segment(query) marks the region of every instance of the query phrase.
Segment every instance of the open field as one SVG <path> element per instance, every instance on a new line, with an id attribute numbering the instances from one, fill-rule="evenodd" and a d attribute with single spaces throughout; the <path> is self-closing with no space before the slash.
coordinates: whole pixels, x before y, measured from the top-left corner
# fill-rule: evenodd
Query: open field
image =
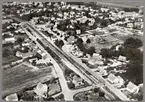
<path id="1" fill-rule="evenodd" d="M 112 2 L 102 1 L 98 1 L 98 4 L 105 5 L 112 7 L 122 7 L 120 8 L 125 7 L 130 8 L 128 7 L 132 8 L 131 7 L 143 6 L 144 2 L 143 1 L 141 2 L 133 1 L 135 2 L 119 2 L 121 1 L 116 2 L 118 1 L 114 2 L 116 1 Z"/>
<path id="2" fill-rule="evenodd" d="M 3 57 L 2 59 L 2 63 L 3 65 L 10 64 L 12 62 L 18 61 L 20 58 L 17 57 L 12 55 L 7 56 L 9 57 Z"/>
<path id="3" fill-rule="evenodd" d="M 6 70 L 3 70 L 2 73 L 3 80 L 2 85 L 3 86 L 2 91 L 3 96 L 4 96 L 13 92 L 14 93 L 20 91 L 21 89 L 31 87 L 35 85 L 39 82 L 44 82 L 49 80 L 53 77 L 51 73 L 51 70 L 49 70 L 53 67 L 52 66 L 46 67 L 42 69 L 34 70 L 35 69 L 22 64 L 19 65 L 14 67 Z"/>
<path id="4" fill-rule="evenodd" d="M 9 63 L 14 62 L 21 59 L 19 58 L 15 56 L 14 57 L 15 53 L 14 49 L 9 46 L 5 46 L 7 47 L 3 47 L 2 52 L 4 55 L 6 50 L 7 52 L 7 48 L 9 50 L 6 54 L 6 55 L 2 57 L 2 65 L 11 64 Z M 9 53 L 8 54 L 8 52 L 9 52 Z"/>

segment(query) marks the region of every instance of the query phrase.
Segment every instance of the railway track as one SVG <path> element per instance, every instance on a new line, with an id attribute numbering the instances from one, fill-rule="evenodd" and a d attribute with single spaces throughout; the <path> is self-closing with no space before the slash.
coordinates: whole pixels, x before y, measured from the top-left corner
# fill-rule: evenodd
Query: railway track
<path id="1" fill-rule="evenodd" d="M 33 27 L 28 23 L 25 23 L 25 26 L 27 26 L 33 30 L 34 33 L 35 31 L 36 35 L 35 34 L 32 36 L 40 36 L 38 37 L 37 37 L 37 41 L 42 44 L 46 51 L 47 50 L 50 54 L 51 56 L 55 58 L 55 61 L 56 59 L 58 63 L 65 64 L 63 63 L 62 63 L 61 59 L 67 60 L 69 62 L 73 65 L 84 75 L 89 79 L 90 79 L 91 82 L 96 85 L 98 84 L 102 84 L 100 85 L 104 84 L 104 85 L 106 84 L 106 87 L 108 88 L 104 89 L 101 87 L 102 90 L 105 90 L 105 94 L 107 91 L 107 94 L 110 98 L 112 100 L 118 99 L 119 100 L 130 100 L 124 95 L 122 94 L 124 93 L 122 93 L 109 84 L 108 82 L 106 83 L 106 80 L 103 78 L 90 70 L 88 69 L 90 68 L 85 68 L 84 66 L 77 62 L 72 58 L 66 54 L 61 50 L 54 45 L 49 42 L 44 36 L 43 34 L 42 34 Z M 112 90 L 111 92 L 113 93 L 108 92 L 106 89 Z"/>

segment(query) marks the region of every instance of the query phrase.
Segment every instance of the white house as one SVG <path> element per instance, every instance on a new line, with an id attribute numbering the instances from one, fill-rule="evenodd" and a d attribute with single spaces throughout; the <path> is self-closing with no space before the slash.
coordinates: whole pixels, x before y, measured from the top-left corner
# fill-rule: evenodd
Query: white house
<path id="1" fill-rule="evenodd" d="M 34 87 L 34 91 L 37 95 L 42 97 L 46 97 L 46 95 L 45 95 L 47 92 L 48 86 L 45 84 L 43 84 L 39 82 L 37 86 L 36 87 L 35 89 Z"/>
<path id="2" fill-rule="evenodd" d="M 127 90 L 132 93 L 138 93 L 139 90 L 138 85 L 137 87 L 134 83 L 130 82 L 127 84 Z"/>
<path id="3" fill-rule="evenodd" d="M 128 22 L 127 27 L 132 28 L 133 28 L 134 24 L 133 26 L 133 23 L 129 23 Z"/>
<path id="4" fill-rule="evenodd" d="M 4 99 L 7 101 L 11 101 L 9 102 L 14 101 L 18 101 L 18 97 L 16 93 L 12 94 L 11 94 Z"/>
<path id="5" fill-rule="evenodd" d="M 125 62 L 127 59 L 125 56 L 121 56 L 121 54 L 118 58 L 119 61 Z"/>
<path id="6" fill-rule="evenodd" d="M 122 77 L 118 76 L 116 77 L 119 79 L 119 83 L 116 84 L 115 87 L 120 88 L 123 84 L 124 86 L 124 79 Z"/>
<path id="7" fill-rule="evenodd" d="M 21 44 L 23 45 L 21 46 L 29 46 L 29 43 L 25 42 Z"/>
<path id="8" fill-rule="evenodd" d="M 108 81 L 112 83 L 112 84 L 116 84 L 119 83 L 119 77 L 118 79 L 115 75 L 111 74 L 108 76 Z"/>
<path id="9" fill-rule="evenodd" d="M 7 43 L 12 42 L 13 43 L 17 40 L 13 37 L 9 37 L 11 38 L 5 38 L 5 42 Z"/>
<path id="10" fill-rule="evenodd" d="M 117 51 L 119 51 L 119 49 L 121 46 L 122 45 L 117 45 L 115 49 Z"/>

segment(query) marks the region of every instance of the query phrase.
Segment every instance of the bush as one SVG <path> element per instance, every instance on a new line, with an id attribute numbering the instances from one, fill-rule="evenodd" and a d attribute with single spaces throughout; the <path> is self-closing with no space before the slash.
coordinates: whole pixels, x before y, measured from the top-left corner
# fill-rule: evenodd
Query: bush
<path id="1" fill-rule="evenodd" d="M 75 89 L 75 84 L 71 82 L 70 83 L 69 81 L 68 86 L 70 89 Z"/>

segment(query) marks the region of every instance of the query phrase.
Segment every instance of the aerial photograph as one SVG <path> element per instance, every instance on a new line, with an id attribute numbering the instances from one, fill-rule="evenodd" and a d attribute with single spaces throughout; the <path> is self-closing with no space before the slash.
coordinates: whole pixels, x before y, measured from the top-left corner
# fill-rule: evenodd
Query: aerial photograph
<path id="1" fill-rule="evenodd" d="M 111 3 L 103 2 L 50 2 L 19 2 L 3 2 L 2 7 L 2 100 L 5 101 L 77 101 L 143 101 L 143 24 L 144 6 L 130 2 L 126 4 L 122 2 L 113 2 Z"/>

